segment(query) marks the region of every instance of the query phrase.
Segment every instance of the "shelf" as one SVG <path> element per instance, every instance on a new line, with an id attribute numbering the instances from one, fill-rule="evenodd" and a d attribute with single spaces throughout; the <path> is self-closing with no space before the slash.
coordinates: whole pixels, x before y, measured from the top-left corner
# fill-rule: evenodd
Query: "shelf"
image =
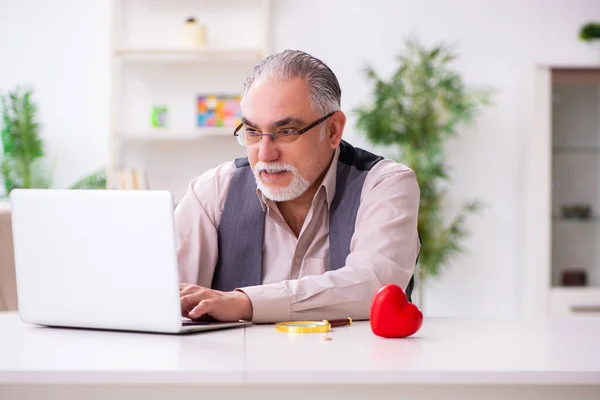
<path id="1" fill-rule="evenodd" d="M 227 137 L 234 141 L 235 141 L 235 137 L 233 135 L 234 128 L 227 127 L 225 128 L 216 127 L 214 128 L 210 127 L 208 128 L 198 128 L 189 130 L 185 130 L 165 128 L 152 128 L 144 130 L 127 130 L 117 129 L 115 132 L 115 136 L 122 139 L 146 141 L 150 140 L 169 141 L 196 140 L 209 137 Z"/>
<path id="2" fill-rule="evenodd" d="M 585 298 L 600 303 L 600 286 L 590 286 L 592 285 L 584 286 L 556 286 L 552 285 L 550 289 L 551 295 L 563 298 L 567 302 L 571 302 L 575 299 L 580 299 Z"/>
<path id="3" fill-rule="evenodd" d="M 556 216 L 552 216 L 553 221 L 568 223 L 596 223 L 600 222 L 600 217 L 596 216 L 593 216 L 588 218 L 582 219 L 584 218 L 565 218 L 561 216 L 557 215 Z"/>
<path id="4" fill-rule="evenodd" d="M 263 55 L 261 50 L 255 49 L 225 49 L 203 48 L 199 49 L 189 48 L 122 48 L 115 50 L 114 55 L 119 58 L 136 59 L 144 60 L 143 59 L 163 61 L 196 61 L 200 62 L 219 61 L 242 61 L 253 62 L 260 61 Z"/>
<path id="5" fill-rule="evenodd" d="M 550 290 L 554 293 L 565 295 L 579 295 L 583 294 L 591 296 L 596 296 L 600 299 L 600 286 L 555 286 L 553 285 Z"/>
<path id="6" fill-rule="evenodd" d="M 583 65 L 579 66 L 573 66 L 553 67 L 551 71 L 552 83 L 572 83 L 579 84 L 583 83 L 588 84 L 600 83 L 600 68 L 596 65 Z"/>
<path id="7" fill-rule="evenodd" d="M 573 317 L 573 316 L 600 315 L 600 287 L 596 286 L 570 287 L 552 286 L 548 294 L 548 304 L 554 316 Z"/>
<path id="8" fill-rule="evenodd" d="M 600 154 L 600 146 L 553 146 L 553 153 L 558 154 L 578 153 L 589 154 Z"/>

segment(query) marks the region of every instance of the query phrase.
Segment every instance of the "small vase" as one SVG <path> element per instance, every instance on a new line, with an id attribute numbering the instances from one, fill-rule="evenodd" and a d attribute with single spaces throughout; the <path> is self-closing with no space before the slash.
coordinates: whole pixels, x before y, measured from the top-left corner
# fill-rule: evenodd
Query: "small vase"
<path id="1" fill-rule="evenodd" d="M 206 31 L 206 27 L 203 25 L 198 23 L 195 18 L 188 18 L 183 25 L 182 36 L 182 42 L 184 47 L 191 48 L 202 48 L 206 46 L 207 42 Z"/>

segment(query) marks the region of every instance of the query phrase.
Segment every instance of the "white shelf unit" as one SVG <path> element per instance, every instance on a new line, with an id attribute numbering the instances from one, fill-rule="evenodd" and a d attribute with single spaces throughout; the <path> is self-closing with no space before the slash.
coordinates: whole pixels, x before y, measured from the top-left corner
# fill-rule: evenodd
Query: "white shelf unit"
<path id="1" fill-rule="evenodd" d="M 226 137 L 231 139 L 232 135 L 232 130 L 228 128 L 210 127 L 205 128 L 197 128 L 186 131 L 187 130 L 175 130 L 167 128 L 151 128 L 144 130 L 139 130 L 115 129 L 115 136 L 120 139 L 125 140 L 154 141 L 165 141 L 194 140 L 207 139 L 221 137 Z"/>
<path id="2" fill-rule="evenodd" d="M 246 77 L 257 63 L 269 54 L 271 0 L 112 0 L 112 49 L 111 129 L 109 133 L 109 164 L 107 170 L 107 188 L 116 189 L 116 174 L 119 169 L 139 168 L 145 171 L 149 189 L 171 190 L 177 202 L 183 196 L 190 180 L 220 163 L 245 155 L 245 149 L 238 144 L 233 135 L 234 127 L 197 127 L 197 96 L 211 94 L 240 95 Z M 207 44 L 203 47 L 186 47 L 182 42 L 183 24 L 191 16 L 207 28 Z M 167 126 L 158 128 L 151 125 L 151 114 L 153 106 L 166 106 L 168 110 Z"/>
<path id="3" fill-rule="evenodd" d="M 532 118 L 532 127 L 527 136 L 522 185 L 523 198 L 521 212 L 522 235 L 520 239 L 523 278 L 521 284 L 524 314 L 531 317 L 557 316 L 600 315 L 600 65 L 578 66 L 539 66 L 535 72 L 535 100 Z M 585 286 L 573 286 L 565 284 L 564 272 L 576 269 L 585 271 L 586 281 Z M 564 207 L 575 204 L 585 204 L 591 211 L 588 217 L 575 218 L 565 213 Z"/>
<path id="4" fill-rule="evenodd" d="M 215 49 L 205 48 L 197 49 L 172 47 L 174 48 L 122 48 L 114 50 L 114 56 L 124 59 L 151 59 L 165 61 L 196 61 L 200 62 L 213 61 L 249 61 L 253 62 L 264 57 L 264 51 L 259 49 Z"/>

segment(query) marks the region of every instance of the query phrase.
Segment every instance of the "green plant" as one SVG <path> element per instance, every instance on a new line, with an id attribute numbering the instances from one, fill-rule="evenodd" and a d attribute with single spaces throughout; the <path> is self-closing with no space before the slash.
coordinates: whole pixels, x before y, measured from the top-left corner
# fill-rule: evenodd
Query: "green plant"
<path id="1" fill-rule="evenodd" d="M 37 121 L 37 107 L 32 98 L 33 91 L 28 89 L 23 91 L 19 87 L 5 95 L 1 95 L 2 113 L 2 125 L 1 138 L 2 146 L 1 171 L 4 184 L 4 190 L 7 195 L 13 188 L 46 188 L 50 186 L 50 179 L 48 171 L 44 164 L 44 152 L 43 143 L 39 134 L 40 127 Z"/>
<path id="2" fill-rule="evenodd" d="M 106 169 L 100 169 L 82 178 L 72 185 L 69 189 L 106 189 Z"/>
<path id="3" fill-rule="evenodd" d="M 51 188 L 50 172 L 44 164 L 45 158 L 44 144 L 40 137 L 40 127 L 37 121 L 37 107 L 32 99 L 34 91 L 30 89 L 24 90 L 17 88 L 0 97 L 2 108 L 2 120 L 0 164 L 0 170 L 4 188 L 4 195 L 8 196 L 11 190 L 15 188 Z M 68 189 L 104 189 L 106 185 L 106 169 L 99 169 L 80 179 Z"/>
<path id="4" fill-rule="evenodd" d="M 583 41 L 587 42 L 600 39 L 600 23 L 590 22 L 585 24 L 580 28 L 579 33 L 579 39 Z"/>
<path id="5" fill-rule="evenodd" d="M 397 57 L 399 64 L 389 79 L 385 80 L 377 74 L 371 66 L 366 67 L 367 78 L 373 85 L 373 103 L 356 109 L 358 130 L 365 134 L 370 143 L 387 146 L 397 155 L 396 159 L 415 171 L 421 189 L 418 222 L 418 229 L 422 242 L 422 248 L 419 256 L 416 277 L 419 295 L 418 304 L 423 307 L 423 283 L 430 277 L 438 276 L 443 266 L 448 264 L 452 257 L 465 251 L 460 241 L 468 235 L 465 226 L 466 215 L 481 209 L 482 203 L 478 200 L 466 201 L 459 212 L 447 225 L 444 221 L 443 207 L 449 182 L 444 145 L 448 139 L 458 136 L 459 126 L 473 121 L 480 107 L 489 103 L 489 91 L 468 89 L 460 75 L 449 66 L 458 56 L 443 43 L 427 49 L 415 39 L 409 39 L 405 41 L 406 50 Z"/>

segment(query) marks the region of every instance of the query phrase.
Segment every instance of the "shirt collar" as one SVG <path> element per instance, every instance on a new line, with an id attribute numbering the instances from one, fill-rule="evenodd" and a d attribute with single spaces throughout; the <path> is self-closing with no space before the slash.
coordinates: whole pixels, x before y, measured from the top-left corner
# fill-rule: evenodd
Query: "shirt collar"
<path id="1" fill-rule="evenodd" d="M 339 146 L 334 150 L 334 155 L 331 162 L 329 167 L 317 191 L 315 196 L 317 196 L 321 191 L 325 191 L 328 208 L 330 208 L 334 197 L 335 196 L 336 184 L 337 167 L 339 156 L 340 150 Z M 256 191 L 257 195 L 260 201 L 261 206 L 264 213 L 268 207 L 271 207 L 273 202 L 265 197 L 257 186 Z"/>
<path id="2" fill-rule="evenodd" d="M 323 190 L 324 189 L 326 193 L 326 198 L 329 209 L 332 203 L 335 196 L 336 187 L 336 183 L 337 169 L 340 150 L 339 145 L 335 150 L 331 163 L 327 172 L 324 177 L 319 190 Z"/>

